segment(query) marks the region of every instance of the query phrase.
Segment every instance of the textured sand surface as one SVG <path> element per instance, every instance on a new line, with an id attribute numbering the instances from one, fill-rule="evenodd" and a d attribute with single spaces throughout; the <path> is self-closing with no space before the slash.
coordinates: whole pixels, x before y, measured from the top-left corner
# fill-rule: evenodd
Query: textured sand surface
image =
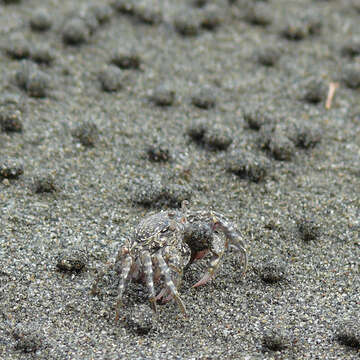
<path id="1" fill-rule="evenodd" d="M 0 0 L 0 359 L 359 359 L 360 351 L 360 3 L 356 0 L 274 0 L 262 1 L 226 0 L 190 1 L 170 0 L 112 1 Z M 213 209 L 227 216 L 242 235 L 249 254 L 249 268 L 245 279 L 240 279 L 240 256 L 229 252 L 214 281 L 197 289 L 191 287 L 201 276 L 207 260 L 191 265 L 179 290 L 190 316 L 186 319 L 173 301 L 160 307 L 157 316 L 152 315 L 144 285 L 128 284 L 120 321 L 114 323 L 118 276 L 110 271 L 101 284 L 101 293 L 96 296 L 89 294 L 96 273 L 107 264 L 142 217 L 149 213 L 176 207 L 186 198 L 194 209 Z M 332 87 L 336 95 L 328 97 Z"/>

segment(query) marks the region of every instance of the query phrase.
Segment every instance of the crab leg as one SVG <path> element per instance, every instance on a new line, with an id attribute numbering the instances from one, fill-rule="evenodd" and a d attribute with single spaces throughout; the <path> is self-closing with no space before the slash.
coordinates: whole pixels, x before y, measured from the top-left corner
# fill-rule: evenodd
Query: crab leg
<path id="1" fill-rule="evenodd" d="M 128 278 L 130 270 L 132 264 L 132 260 L 131 256 L 127 254 L 124 258 L 122 262 L 122 270 L 120 279 L 118 287 L 118 291 L 116 307 L 116 312 L 115 321 L 117 322 L 119 318 L 120 314 L 120 308 L 122 305 L 122 296 L 127 278 Z"/>
<path id="2" fill-rule="evenodd" d="M 195 284 L 191 287 L 197 287 L 205 284 L 213 277 L 221 262 L 222 255 L 214 254 L 211 258 L 209 267 L 200 280 Z"/>
<path id="3" fill-rule="evenodd" d="M 148 288 L 149 293 L 150 297 L 149 298 L 153 311 L 156 313 L 157 310 L 156 305 L 155 289 L 154 288 L 153 275 L 152 262 L 151 257 L 149 251 L 145 251 L 142 255 L 142 262 L 146 279 L 145 281 Z"/>
<path id="4" fill-rule="evenodd" d="M 156 299 L 157 301 L 162 299 L 163 297 L 169 293 L 169 290 L 166 288 L 162 288 L 156 297 Z"/>
<path id="5" fill-rule="evenodd" d="M 235 230 L 228 224 L 220 221 L 216 221 L 213 225 L 214 229 L 221 229 L 224 234 L 225 234 L 226 238 L 229 242 L 229 247 L 234 249 L 242 254 L 243 262 L 244 262 L 242 276 L 244 276 L 246 272 L 248 263 L 247 253 L 244 245 L 241 239 L 241 237 L 239 233 Z"/>
<path id="6" fill-rule="evenodd" d="M 211 244 L 211 249 L 207 250 L 212 254 L 209 265 L 206 271 L 202 277 L 197 283 L 193 285 L 193 287 L 197 287 L 205 284 L 214 277 L 214 276 L 220 265 L 222 261 L 222 258 L 226 250 L 226 243 L 216 234 L 214 234 Z"/>
<path id="7" fill-rule="evenodd" d="M 170 270 L 172 274 L 171 275 L 172 278 L 176 288 L 180 288 L 179 287 L 182 277 L 183 272 L 178 270 L 178 269 L 175 265 L 170 263 L 172 259 L 170 259 L 168 264 L 167 265 Z M 163 288 L 159 293 L 156 298 L 156 300 L 162 300 L 162 304 L 169 302 L 173 297 L 173 295 L 169 289 L 170 288 Z"/>
<path id="8" fill-rule="evenodd" d="M 187 315 L 185 307 L 180 297 L 172 279 L 171 278 L 169 269 L 163 257 L 160 252 L 157 252 L 156 257 L 158 261 L 161 273 L 164 276 L 166 285 L 168 288 L 171 294 L 175 299 L 177 303 L 184 315 Z"/>

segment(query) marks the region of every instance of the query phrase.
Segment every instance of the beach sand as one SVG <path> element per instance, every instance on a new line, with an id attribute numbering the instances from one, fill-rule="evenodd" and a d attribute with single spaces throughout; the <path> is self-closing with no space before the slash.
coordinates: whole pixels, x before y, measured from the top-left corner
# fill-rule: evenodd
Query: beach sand
<path id="1" fill-rule="evenodd" d="M 136 1 L 0 0 L 0 265 L 0 359 L 358 359 L 360 355 L 360 46 L 360 4 L 356 1 L 271 0 L 267 1 L 202 1 L 148 0 Z M 158 315 L 152 313 L 144 285 L 130 283 L 123 297 L 124 303 L 118 323 L 114 322 L 118 275 L 110 271 L 101 283 L 99 295 L 92 295 L 90 289 L 100 269 L 106 267 L 139 221 L 149 213 L 180 206 L 182 200 L 189 200 L 191 209 L 212 209 L 225 215 L 240 232 L 249 254 L 249 267 L 245 278 L 241 279 L 241 257 L 230 250 L 213 281 L 199 288 L 191 288 L 203 273 L 207 259 L 189 266 L 179 291 L 189 314 L 186 319 L 173 301 L 159 307 Z"/>

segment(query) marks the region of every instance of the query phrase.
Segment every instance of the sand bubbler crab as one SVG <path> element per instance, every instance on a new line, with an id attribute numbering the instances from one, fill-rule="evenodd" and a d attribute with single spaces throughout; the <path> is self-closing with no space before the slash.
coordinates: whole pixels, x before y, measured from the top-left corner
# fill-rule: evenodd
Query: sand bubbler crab
<path id="1" fill-rule="evenodd" d="M 178 292 L 183 275 L 183 271 L 192 263 L 210 254 L 209 266 L 199 281 L 192 286 L 197 287 L 205 284 L 214 277 L 222 262 L 224 254 L 231 248 L 241 253 L 243 263 L 242 276 L 244 276 L 247 266 L 247 253 L 239 233 L 223 215 L 214 211 L 193 211 L 188 208 L 189 202 L 183 201 L 181 209 L 161 211 L 146 217 L 139 223 L 130 239 L 126 239 L 124 245 L 120 248 L 113 266 L 117 265 L 120 268 L 116 309 L 116 322 L 119 318 L 123 292 L 128 281 L 139 281 L 145 284 L 148 290 L 151 307 L 156 313 L 158 301 L 167 302 L 174 298 L 185 316 L 188 314 Z M 105 272 L 100 272 L 92 287 L 92 294 L 98 293 L 98 284 Z M 160 282 L 162 287 L 158 294 L 155 293 L 155 285 Z"/>

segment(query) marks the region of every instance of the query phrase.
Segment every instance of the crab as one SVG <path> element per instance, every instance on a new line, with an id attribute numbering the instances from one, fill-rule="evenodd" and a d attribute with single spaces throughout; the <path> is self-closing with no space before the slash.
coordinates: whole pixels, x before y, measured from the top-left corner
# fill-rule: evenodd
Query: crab
<path id="1" fill-rule="evenodd" d="M 166 303 L 174 298 L 185 317 L 188 314 L 178 291 L 183 275 L 184 270 L 195 261 L 201 259 L 208 254 L 211 255 L 208 267 L 200 280 L 193 285 L 195 288 L 204 284 L 213 279 L 222 262 L 224 254 L 231 248 L 241 253 L 243 262 L 242 271 L 244 277 L 247 266 L 247 253 L 239 233 L 225 216 L 215 211 L 196 211 L 188 209 L 188 201 L 183 201 L 181 209 L 161 211 L 143 218 L 137 226 L 132 236 L 124 242 L 118 253 L 114 264 L 110 265 L 120 267 L 115 321 L 119 319 L 123 293 L 129 281 L 139 281 L 145 284 L 148 290 L 150 304 L 154 312 L 157 313 L 157 302 Z M 92 287 L 92 294 L 98 293 L 98 284 L 105 272 L 101 271 Z M 159 293 L 155 294 L 155 286 L 159 282 L 161 286 Z"/>

